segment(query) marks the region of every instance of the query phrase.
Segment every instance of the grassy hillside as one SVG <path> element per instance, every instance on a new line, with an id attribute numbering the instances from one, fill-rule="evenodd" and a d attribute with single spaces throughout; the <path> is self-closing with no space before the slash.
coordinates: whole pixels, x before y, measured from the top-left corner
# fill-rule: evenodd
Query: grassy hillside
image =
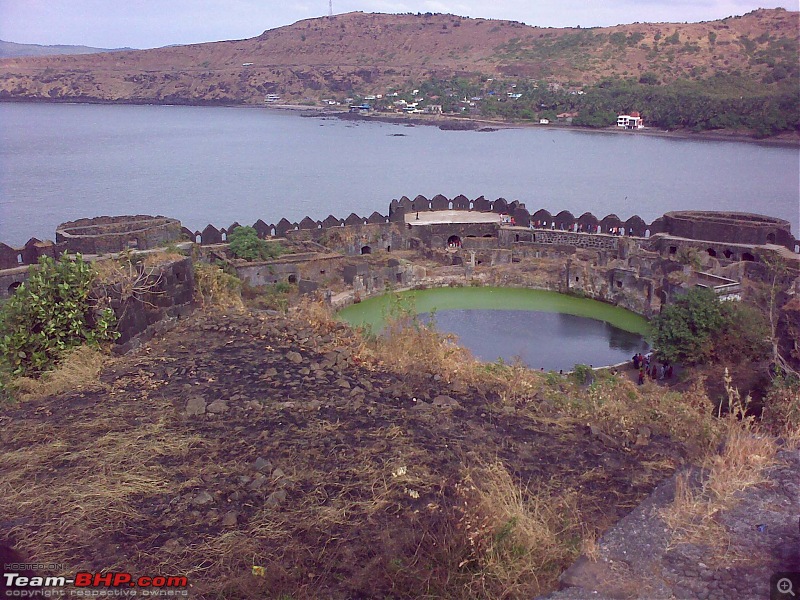
<path id="1" fill-rule="evenodd" d="M 425 97 L 419 108 L 428 103 L 450 104 L 467 88 L 504 97 L 517 86 L 528 89 L 518 99 L 529 100 L 529 110 L 492 110 L 482 106 L 458 106 L 458 112 L 493 114 L 515 118 L 536 118 L 543 107 L 581 109 L 583 98 L 532 103 L 534 89 L 577 96 L 599 89 L 618 88 L 619 82 L 646 87 L 637 91 L 636 103 L 651 93 L 684 94 L 684 90 L 697 91 L 718 103 L 730 99 L 777 97 L 796 92 L 798 80 L 798 13 L 776 8 L 711 22 L 684 24 L 635 24 L 604 28 L 537 28 L 520 23 L 434 14 L 398 15 L 353 13 L 307 20 L 272 30 L 252 39 L 90 55 L 2 59 L 0 63 L 0 99 L 229 104 L 262 104 L 267 93 L 279 96 L 281 102 L 310 104 L 385 95 L 391 91 L 407 95 L 424 85 L 459 78 L 465 88 Z M 722 126 L 758 129 L 745 119 L 723 120 Z M 674 125 L 692 127 L 707 120 L 679 117 Z M 713 110 L 740 112 L 752 109 L 714 103 Z M 589 113 L 633 110 L 624 106 L 592 108 Z M 787 130 L 779 124 L 761 128 L 762 133 Z M 644 114 L 650 125 L 671 120 Z M 608 119 L 586 118 L 598 123 Z"/>

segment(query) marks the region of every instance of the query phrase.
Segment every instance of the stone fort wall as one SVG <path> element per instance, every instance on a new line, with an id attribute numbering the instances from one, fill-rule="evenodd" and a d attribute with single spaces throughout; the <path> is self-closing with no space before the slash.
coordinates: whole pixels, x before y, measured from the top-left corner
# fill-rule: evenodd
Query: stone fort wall
<path id="1" fill-rule="evenodd" d="M 542 208 L 531 213 L 523 203 L 502 198 L 491 201 L 482 196 L 474 199 L 459 195 L 451 199 L 440 194 L 429 199 L 421 194 L 412 199 L 405 196 L 391 201 L 387 216 L 376 212 L 366 217 L 351 213 L 347 218 L 338 218 L 331 215 L 323 220 L 314 220 L 307 216 L 296 223 L 282 217 L 277 223 L 268 223 L 260 219 L 252 225 L 260 237 L 295 237 L 318 240 L 323 238 L 322 232 L 345 228 L 357 231 L 368 225 L 404 224 L 405 215 L 419 212 L 457 210 L 506 214 L 513 218 L 516 226 L 538 230 L 529 238 L 514 232 L 519 239 L 509 240 L 501 237 L 503 242 L 516 241 L 579 247 L 611 248 L 613 241 L 594 239 L 574 232 L 608 233 L 614 230 L 623 232 L 624 236 L 646 238 L 659 233 L 689 240 L 707 240 L 718 244 L 762 245 L 771 244 L 782 246 L 795 253 L 800 252 L 800 241 L 792 235 L 790 224 L 784 220 L 747 213 L 699 211 L 670 212 L 648 224 L 636 214 L 624 220 L 614 214 L 599 218 L 589 211 L 577 216 L 565 210 L 555 213 Z M 55 243 L 32 238 L 21 248 L 0 243 L 0 270 L 12 270 L 37 263 L 41 255 L 56 256 L 64 252 L 105 253 L 131 248 L 143 249 L 173 242 L 182 237 L 203 245 L 221 244 L 227 242 L 227 235 L 240 225 L 236 222 L 221 229 L 209 223 L 202 231 L 191 231 L 172 218 L 138 215 L 125 217 L 99 217 L 66 223 L 58 227 Z M 485 227 L 472 227 L 477 237 L 486 236 Z M 403 241 L 395 235 L 393 241 L 397 249 Z M 427 244 L 439 239 L 446 228 L 442 227 L 436 240 L 424 240 Z M 464 224 L 464 232 L 471 227 Z"/>

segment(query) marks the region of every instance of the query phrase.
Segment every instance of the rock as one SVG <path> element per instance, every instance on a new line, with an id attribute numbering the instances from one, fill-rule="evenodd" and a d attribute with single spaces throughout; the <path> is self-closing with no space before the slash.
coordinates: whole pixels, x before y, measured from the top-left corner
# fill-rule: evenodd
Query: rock
<path id="1" fill-rule="evenodd" d="M 583 555 L 558 578 L 562 587 L 574 587 L 587 591 L 587 597 L 598 591 L 602 592 L 603 596 L 610 598 L 629 598 L 629 590 L 621 589 L 618 584 L 619 575 L 610 569 L 605 562 L 594 562 Z"/>
<path id="2" fill-rule="evenodd" d="M 345 389 L 350 389 L 351 385 L 350 384 L 346 379 L 342 378 L 340 378 L 334 383 L 339 387 Z"/>
<path id="3" fill-rule="evenodd" d="M 640 447 L 649 445 L 650 437 L 651 439 L 652 432 L 650 428 L 646 426 L 640 426 L 637 431 L 635 445 Z"/>
<path id="4" fill-rule="evenodd" d="M 612 448 L 617 448 L 620 446 L 619 442 L 612 437 L 602 431 L 598 426 L 592 424 L 589 426 L 592 434 L 598 438 L 603 444 Z"/>
<path id="5" fill-rule="evenodd" d="M 459 403 L 451 397 L 446 395 L 439 395 L 434 398 L 432 402 L 433 406 L 439 407 L 443 407 L 452 408 L 460 407 Z"/>
<path id="6" fill-rule="evenodd" d="M 206 411 L 206 403 L 204 399 L 200 397 L 193 397 L 188 400 L 186 405 L 185 412 L 186 416 L 196 416 L 204 414 Z"/>
<path id="7" fill-rule="evenodd" d="M 272 473 L 272 478 L 273 480 L 277 480 L 282 478 L 286 476 L 283 470 L 279 468 L 275 468 L 273 472 Z"/>
<path id="8" fill-rule="evenodd" d="M 272 463 L 269 460 L 262 457 L 258 457 L 254 462 L 254 468 L 258 471 L 263 472 L 267 472 L 272 471 L 273 467 Z"/>
<path id="9" fill-rule="evenodd" d="M 278 490 L 269 495 L 269 496 L 265 502 L 265 506 L 269 508 L 275 508 L 285 501 L 287 497 L 287 492 L 282 489 Z"/>
<path id="10" fill-rule="evenodd" d="M 192 504 L 196 506 L 203 506 L 210 503 L 214 501 L 213 496 L 207 491 L 203 490 L 192 500 Z"/>
<path id="11" fill-rule="evenodd" d="M 236 526 L 238 523 L 238 514 L 235 510 L 231 510 L 226 513 L 223 517 L 222 521 L 222 525 L 229 527 Z"/>
<path id="12" fill-rule="evenodd" d="M 214 414 L 220 414 L 225 412 L 229 409 L 228 405 L 226 401 L 221 399 L 217 399 L 211 403 L 206 407 L 207 412 Z"/>
<path id="13" fill-rule="evenodd" d="M 286 358 L 291 362 L 295 364 L 300 364 L 303 360 L 301 354 L 295 351 L 291 351 L 286 354 Z"/>
<path id="14" fill-rule="evenodd" d="M 261 489 L 268 481 L 267 477 L 263 474 L 259 473 L 253 480 L 248 487 L 251 491 L 257 491 Z"/>
<path id="15" fill-rule="evenodd" d="M 464 382 L 456 380 L 450 384 L 450 389 L 455 393 L 465 394 L 469 391 L 469 387 Z"/>
<path id="16" fill-rule="evenodd" d="M 262 380 L 264 378 L 271 378 L 277 376 L 278 372 L 276 368 L 275 367 L 271 367 L 264 370 L 261 376 Z"/>

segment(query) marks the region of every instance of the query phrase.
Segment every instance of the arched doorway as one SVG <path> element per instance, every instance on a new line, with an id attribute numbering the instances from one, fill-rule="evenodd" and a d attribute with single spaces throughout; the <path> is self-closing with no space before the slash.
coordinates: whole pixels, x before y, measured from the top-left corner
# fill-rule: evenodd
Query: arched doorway
<path id="1" fill-rule="evenodd" d="M 711 257 L 716 257 L 717 255 L 717 254 L 716 250 L 712 248 L 708 248 L 707 251 L 708 255 Z"/>
<path id="2" fill-rule="evenodd" d="M 9 296 L 14 294 L 16 291 L 22 284 L 21 282 L 14 282 L 9 285 L 7 292 L 8 291 Z"/>
<path id="3" fill-rule="evenodd" d="M 361 255 L 366 255 L 371 254 L 372 250 L 370 246 L 366 245 L 368 246 L 365 246 L 361 247 L 361 252 L 360 250 Z"/>
<path id="4" fill-rule="evenodd" d="M 460 237 L 456 235 L 453 235 L 448 238 L 447 242 L 447 246 L 450 248 L 460 248 L 462 244 L 462 242 Z"/>

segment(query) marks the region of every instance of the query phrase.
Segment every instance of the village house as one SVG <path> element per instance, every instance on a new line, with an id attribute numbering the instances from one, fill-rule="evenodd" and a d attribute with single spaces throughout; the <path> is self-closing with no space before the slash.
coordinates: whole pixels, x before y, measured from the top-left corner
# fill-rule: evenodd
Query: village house
<path id="1" fill-rule="evenodd" d="M 633 112 L 629 115 L 619 115 L 617 121 L 617 126 L 626 129 L 644 129 L 644 123 L 639 112 Z"/>

